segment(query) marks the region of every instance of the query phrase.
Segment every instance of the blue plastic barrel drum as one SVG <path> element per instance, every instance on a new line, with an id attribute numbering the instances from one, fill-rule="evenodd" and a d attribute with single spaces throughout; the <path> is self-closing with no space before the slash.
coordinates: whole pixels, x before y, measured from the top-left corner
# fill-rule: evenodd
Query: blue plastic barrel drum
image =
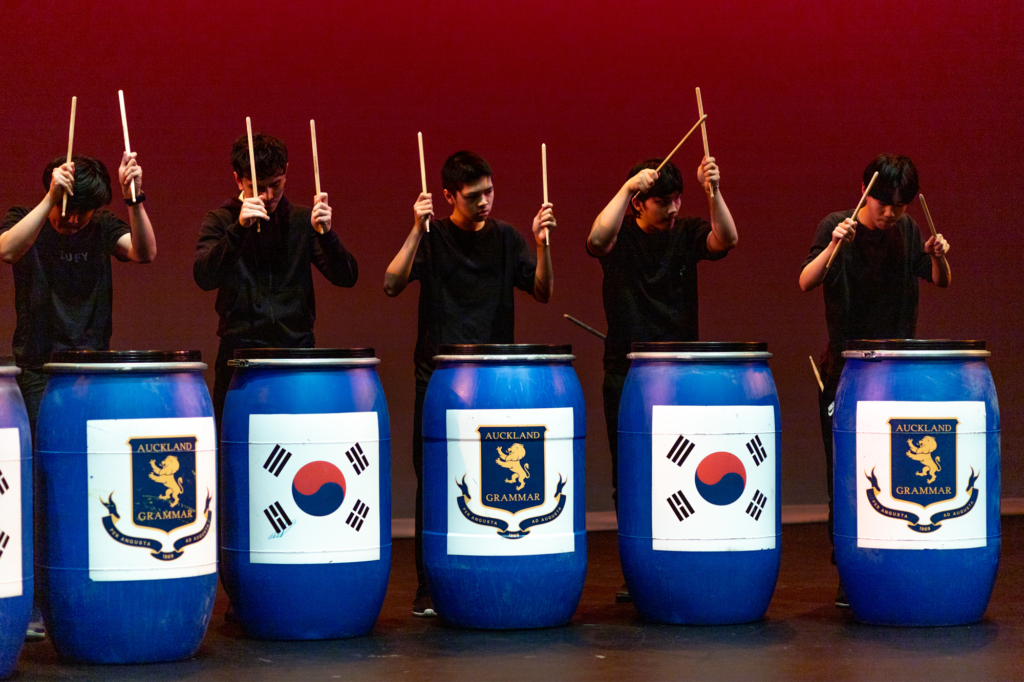
<path id="1" fill-rule="evenodd" d="M 0 360 L 0 677 L 6 677 L 14 671 L 25 638 L 33 597 L 32 439 L 25 405 L 15 378 L 20 371 L 10 359 Z"/>
<path id="2" fill-rule="evenodd" d="M 571 620 L 582 595 L 586 568 L 584 445 L 587 425 L 581 386 L 572 366 L 571 346 L 525 345 L 441 345 L 423 407 L 424 566 L 434 603 L 441 617 L 457 626 L 491 629 L 534 628 L 561 625 Z"/>
<path id="3" fill-rule="evenodd" d="M 210 621 L 216 589 L 216 443 L 212 407 L 198 351 L 70 351 L 54 353 L 44 369 L 51 373 L 40 408 L 36 436 L 36 486 L 38 518 L 36 552 L 36 574 L 47 632 L 58 654 L 67 659 L 97 663 L 137 663 L 181 659 L 196 653 Z"/>
<path id="4" fill-rule="evenodd" d="M 372 348 L 357 349 L 244 349 L 235 351 L 233 378 L 226 399 L 222 426 L 221 509 L 221 566 L 224 585 L 238 618 L 248 636 L 269 639 L 319 639 L 348 637 L 367 633 L 373 628 L 384 601 L 391 564 L 390 420 Z"/>
<path id="5" fill-rule="evenodd" d="M 619 415 L 618 489 L 619 548 L 625 579 L 639 615 L 652 622 L 685 624 L 724 624 L 754 621 L 764 617 L 774 590 L 781 560 L 780 467 L 781 439 L 779 404 L 765 343 L 666 342 L 632 344 L 631 365 L 622 393 Z"/>
<path id="6" fill-rule="evenodd" d="M 891 625 L 947 625 L 972 623 L 982 618 L 993 589 L 1000 552 L 1000 421 L 995 389 L 985 360 L 990 354 L 981 341 L 886 340 L 849 342 L 834 409 L 835 479 L 835 548 L 838 567 L 854 616 L 863 622 Z"/>

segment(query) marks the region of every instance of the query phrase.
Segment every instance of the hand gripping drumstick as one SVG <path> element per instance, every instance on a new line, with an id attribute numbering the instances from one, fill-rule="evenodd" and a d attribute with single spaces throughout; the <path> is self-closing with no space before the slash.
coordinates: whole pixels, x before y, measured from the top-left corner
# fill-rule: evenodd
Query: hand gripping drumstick
<path id="1" fill-rule="evenodd" d="M 68 147 L 66 163 L 71 163 L 72 159 L 72 154 L 74 134 L 75 120 L 77 97 L 73 95 L 72 100 L 70 123 Z M 68 198 L 67 192 L 65 192 L 63 198 L 61 214 L 63 218 L 66 214 L 66 210 Z"/>
<path id="2" fill-rule="evenodd" d="M 606 339 L 606 335 L 600 332 L 579 320 L 567 314 L 563 314 L 563 317 L 569 321 L 579 326 L 587 331 L 602 339 Z"/>
<path id="3" fill-rule="evenodd" d="M 254 151 L 253 137 L 251 127 L 251 122 L 250 117 L 246 117 L 246 121 L 250 162 L 250 166 L 253 198 L 258 197 L 258 189 Z M 257 232 L 261 231 L 259 218 L 256 222 L 257 228 Z"/>
<path id="4" fill-rule="evenodd" d="M 541 147 L 542 157 L 542 173 L 543 195 L 543 203 L 548 204 L 548 191 L 547 172 L 546 149 L 546 144 L 542 143 Z M 545 247 L 550 245 L 548 230 L 545 230 Z"/>
<path id="5" fill-rule="evenodd" d="M 687 133 L 671 152 L 662 161 L 654 171 L 658 174 L 664 166 L 674 155 L 697 128 L 703 124 L 707 117 L 706 115 L 702 115 L 698 121 Z M 632 198 L 635 199 L 641 192 L 637 191 Z"/>
<path id="6" fill-rule="evenodd" d="M 937 233 L 924 197 L 919 192 L 918 197 L 921 203 L 923 211 L 929 226 L 932 237 L 937 239 Z M 949 273 L 949 267 L 944 254 L 941 259 L 944 268 L 947 274 Z"/>
<path id="7" fill-rule="evenodd" d="M 705 155 L 706 160 L 710 158 L 708 140 L 706 130 L 706 123 L 701 122 L 701 126 Z M 704 114 L 701 97 L 700 88 L 696 87 L 696 95 L 698 106 L 698 112 L 700 117 L 704 118 Z M 713 196 L 715 188 L 712 185 L 710 188 Z"/>
<path id="8" fill-rule="evenodd" d="M 419 156 L 421 176 L 422 192 L 423 194 L 427 194 L 427 185 L 425 164 L 422 132 L 418 132 L 418 140 Z M 429 216 L 425 225 L 425 230 L 428 234 L 430 232 L 429 225 Z"/>
<path id="9" fill-rule="evenodd" d="M 315 128 L 315 121 L 311 119 L 310 123 L 312 146 L 315 182 L 315 189 L 317 198 L 321 192 L 321 189 L 318 164 L 317 144 Z M 323 234 L 322 228 L 319 224 L 314 227 L 318 233 Z"/>
<path id="10" fill-rule="evenodd" d="M 859 211 L 864 204 L 869 193 L 878 176 L 877 170 L 873 175 L 852 215 L 853 220 L 856 221 Z M 825 268 L 825 275 L 828 272 L 841 247 L 844 242 L 840 240 L 827 262 Z"/>
<path id="11" fill-rule="evenodd" d="M 812 356 L 809 356 L 810 363 L 820 389 L 823 393 L 824 389 L 822 380 L 819 371 L 815 362 Z"/>
<path id="12" fill-rule="evenodd" d="M 125 106 L 123 91 L 119 90 L 118 92 L 124 139 L 125 143 L 125 153 L 131 154 Z M 137 202 L 134 180 L 131 180 L 131 191 L 132 201 Z"/>

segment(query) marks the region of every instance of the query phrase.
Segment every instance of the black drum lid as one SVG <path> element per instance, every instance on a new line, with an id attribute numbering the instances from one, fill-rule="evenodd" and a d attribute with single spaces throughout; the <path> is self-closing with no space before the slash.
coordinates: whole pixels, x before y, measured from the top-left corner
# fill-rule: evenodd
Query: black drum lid
<path id="1" fill-rule="evenodd" d="M 375 358 L 375 348 L 242 348 L 234 350 L 234 360 L 297 359 L 322 360 L 334 359 Z"/>
<path id="2" fill-rule="evenodd" d="M 870 339 L 866 340 L 850 340 L 846 342 L 846 351 L 879 351 L 883 350 L 898 351 L 982 351 L 986 350 L 986 342 L 977 340 L 923 339 Z"/>
<path id="3" fill-rule="evenodd" d="M 55 351 L 50 354 L 49 363 L 70 364 L 114 364 L 137 363 L 186 363 L 201 362 L 202 356 L 199 350 L 178 351 L 164 350 L 121 350 L 113 351 L 75 350 L 73 351 Z"/>
<path id="4" fill-rule="evenodd" d="M 438 347 L 436 355 L 443 356 L 513 356 L 536 355 L 572 355 L 572 344 L 559 345 L 537 344 L 446 344 Z"/>
<path id="5" fill-rule="evenodd" d="M 767 342 L 726 342 L 704 341 L 694 341 L 692 342 L 635 342 L 631 344 L 631 352 L 636 353 L 738 353 L 767 352 L 768 347 Z"/>

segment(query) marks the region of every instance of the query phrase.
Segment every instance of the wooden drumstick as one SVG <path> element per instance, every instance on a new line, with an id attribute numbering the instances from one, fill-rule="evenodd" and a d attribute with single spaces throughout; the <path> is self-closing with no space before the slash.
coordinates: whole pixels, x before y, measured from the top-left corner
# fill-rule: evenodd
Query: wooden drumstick
<path id="1" fill-rule="evenodd" d="M 823 393 L 824 389 L 824 386 L 817 366 L 812 356 L 809 356 L 810 363 L 820 389 Z"/>
<path id="2" fill-rule="evenodd" d="M 421 176 L 422 193 L 427 195 L 427 184 L 424 152 L 422 132 L 418 132 L 418 140 L 419 156 Z M 429 216 L 425 225 L 425 230 L 428 234 L 430 232 L 429 225 Z"/>
<path id="3" fill-rule="evenodd" d="M 125 151 L 128 155 L 131 153 L 125 106 L 123 91 L 119 90 L 118 92 L 124 139 L 125 145 Z M 132 201 L 136 202 L 136 196 L 134 180 L 130 182 Z"/>
<path id="4" fill-rule="evenodd" d="M 77 97 L 73 95 L 72 100 L 70 123 L 68 147 L 66 163 L 71 163 L 72 159 L 72 155 L 74 134 Z M 63 197 L 61 217 L 66 216 L 66 212 L 68 196 L 67 192 L 65 192 Z"/>
<path id="5" fill-rule="evenodd" d="M 701 126 L 705 155 L 706 160 L 710 158 L 708 140 L 706 130 L 706 123 L 701 122 Z M 696 87 L 696 95 L 698 106 L 698 112 L 700 117 L 704 118 L 700 88 Z M 710 187 L 712 196 L 713 196 L 715 188 L 712 186 Z M 709 180 L 708 184 L 711 184 Z"/>
<path id="6" fill-rule="evenodd" d="M 661 170 L 681 147 L 697 128 L 703 124 L 707 117 L 706 115 L 702 115 L 698 121 L 686 134 L 669 154 L 667 157 L 666 156 L 654 171 L 659 174 Z M 632 198 L 635 199 L 640 194 L 639 190 Z"/>
<path id="7" fill-rule="evenodd" d="M 924 197 L 919 192 L 918 196 L 930 230 L 932 237 L 937 238 L 937 233 L 931 215 Z M 949 273 L 949 268 L 948 263 L 944 255 L 940 257 L 947 274 Z"/>
<path id="8" fill-rule="evenodd" d="M 542 157 L 542 173 L 543 195 L 543 203 L 548 204 L 548 185 L 547 172 L 546 149 L 546 144 L 542 143 L 541 147 Z M 549 232 L 545 229 L 545 245 L 550 246 L 549 236 Z"/>
<path id="9" fill-rule="evenodd" d="M 311 135 L 314 169 L 315 187 L 316 195 L 318 198 L 321 191 L 318 163 L 317 142 L 315 128 L 315 121 L 311 119 L 310 122 Z M 314 228 L 318 233 L 323 234 L 322 228 L 318 223 Z"/>
<path id="10" fill-rule="evenodd" d="M 254 198 L 258 197 L 258 189 L 254 151 L 253 137 L 251 127 L 251 122 L 250 117 L 246 117 L 246 121 L 248 141 L 248 145 L 250 160 L 250 165 L 252 185 L 252 193 Z M 256 222 L 257 228 L 257 232 L 261 232 L 260 225 L 260 221 L 258 218 Z"/>
<path id="11" fill-rule="evenodd" d="M 606 335 L 600 332 L 579 320 L 567 314 L 563 314 L 563 317 L 569 321 L 579 326 L 589 332 L 602 339 L 606 339 Z"/>
<path id="12" fill-rule="evenodd" d="M 859 211 L 864 204 L 869 193 L 878 176 L 877 170 L 873 175 L 852 215 L 852 219 L 856 222 Z M 840 250 L 844 242 L 842 240 L 837 243 L 836 247 L 826 263 L 825 270 L 825 275 L 827 273 Z"/>

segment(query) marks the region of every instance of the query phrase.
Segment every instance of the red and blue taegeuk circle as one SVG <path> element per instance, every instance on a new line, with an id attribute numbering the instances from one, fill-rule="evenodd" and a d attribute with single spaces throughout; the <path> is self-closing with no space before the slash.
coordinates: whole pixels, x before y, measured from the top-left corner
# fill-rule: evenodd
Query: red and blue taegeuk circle
<path id="1" fill-rule="evenodd" d="M 300 468 L 293 478 L 292 485 L 293 498 L 300 510 L 311 516 L 326 516 L 334 512 L 342 505 L 347 489 L 345 478 L 339 468 L 327 461 L 312 461 Z"/>
<path id="2" fill-rule="evenodd" d="M 696 489 L 703 499 L 712 504 L 720 506 L 725 506 L 731 504 L 741 497 L 745 488 L 746 480 L 746 473 L 742 461 L 732 453 L 720 451 L 707 455 L 697 466 L 695 476 Z"/>

